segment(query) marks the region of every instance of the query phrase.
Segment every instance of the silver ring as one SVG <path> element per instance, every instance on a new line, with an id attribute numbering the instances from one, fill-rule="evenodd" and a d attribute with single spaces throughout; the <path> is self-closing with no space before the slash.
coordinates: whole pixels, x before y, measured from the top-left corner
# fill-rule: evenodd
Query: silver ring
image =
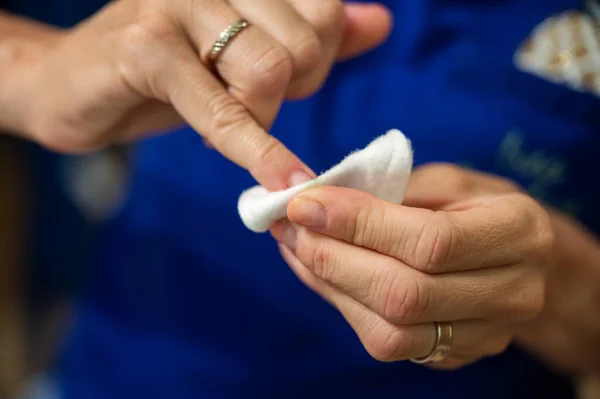
<path id="1" fill-rule="evenodd" d="M 436 322 L 436 343 L 431 353 L 425 357 L 410 359 L 413 363 L 422 364 L 437 362 L 444 360 L 449 355 L 453 341 L 453 330 L 451 322 Z"/>
<path id="2" fill-rule="evenodd" d="M 236 22 L 227 28 L 220 34 L 218 38 L 213 45 L 209 56 L 211 62 L 215 62 L 220 54 L 233 37 L 250 25 L 245 19 L 241 19 Z"/>

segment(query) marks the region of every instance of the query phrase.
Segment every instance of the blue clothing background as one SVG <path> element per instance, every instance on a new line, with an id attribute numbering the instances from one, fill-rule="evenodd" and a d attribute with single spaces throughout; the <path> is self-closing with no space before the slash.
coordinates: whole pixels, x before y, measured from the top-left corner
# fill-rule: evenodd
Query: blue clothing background
<path id="1" fill-rule="evenodd" d="M 247 232 L 235 211 L 238 193 L 255 183 L 248 174 L 205 147 L 197 134 L 187 128 L 173 134 L 140 143 L 135 150 L 133 186 L 125 208 L 106 228 L 94 256 L 76 323 L 60 364 L 60 376 L 65 398 L 272 398 L 319 397 L 494 398 L 571 397 L 569 383 L 538 364 L 516 348 L 454 373 L 437 372 L 409 363 L 384 364 L 371 360 L 341 316 L 301 284 L 282 261 L 270 236 Z M 395 15 L 395 30 L 386 45 L 362 58 L 336 66 L 325 87 L 313 99 L 285 104 L 272 132 L 315 170 L 322 171 L 389 128 L 399 128 L 412 140 L 417 164 L 433 161 L 451 161 L 507 176 L 520 182 L 543 200 L 570 211 L 597 233 L 600 229 L 600 216 L 595 207 L 600 201 L 600 191 L 584 177 L 591 170 L 600 147 L 600 100 L 516 71 L 511 63 L 514 51 L 535 26 L 554 12 L 583 6 L 576 0 L 387 0 Z"/>

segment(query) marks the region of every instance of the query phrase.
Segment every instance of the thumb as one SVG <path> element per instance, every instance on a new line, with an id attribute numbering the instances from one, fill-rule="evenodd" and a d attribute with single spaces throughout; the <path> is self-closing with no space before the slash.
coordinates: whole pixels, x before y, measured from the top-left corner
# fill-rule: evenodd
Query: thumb
<path id="1" fill-rule="evenodd" d="M 338 53 L 338 59 L 346 59 L 355 57 L 376 47 L 383 43 L 388 37 L 392 28 L 392 13 L 384 6 L 377 3 L 346 3 L 345 7 L 347 23 L 345 35 Z"/>

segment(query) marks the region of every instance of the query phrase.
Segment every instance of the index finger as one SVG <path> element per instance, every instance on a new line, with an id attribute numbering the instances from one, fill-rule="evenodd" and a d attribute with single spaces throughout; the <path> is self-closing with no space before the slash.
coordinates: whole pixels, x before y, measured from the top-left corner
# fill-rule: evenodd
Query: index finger
<path id="1" fill-rule="evenodd" d="M 463 208 L 450 212 L 437 212 L 425 209 L 407 207 L 383 201 L 363 192 L 337 187 L 326 187 L 307 190 L 295 197 L 288 206 L 288 218 L 295 223 L 331 237 L 393 257 L 414 268 L 427 273 L 441 273 L 476 269 L 516 263 L 542 246 L 551 245 L 550 235 L 543 212 L 537 212 L 534 201 L 523 195 L 511 194 L 495 197 L 481 198 L 478 202 L 466 203 Z"/>
<path id="2" fill-rule="evenodd" d="M 224 156 L 250 172 L 257 181 L 270 190 L 280 190 L 310 179 L 315 174 L 284 145 L 262 128 L 242 103 L 230 94 L 214 76 L 207 70 L 191 47 L 180 43 L 163 47 L 164 55 L 156 54 L 156 59 L 170 60 L 159 65 L 147 65 L 143 67 L 147 69 L 159 98 L 165 97 L 166 102 L 171 103 L 184 119 L 198 132 L 210 141 L 213 146 Z"/>

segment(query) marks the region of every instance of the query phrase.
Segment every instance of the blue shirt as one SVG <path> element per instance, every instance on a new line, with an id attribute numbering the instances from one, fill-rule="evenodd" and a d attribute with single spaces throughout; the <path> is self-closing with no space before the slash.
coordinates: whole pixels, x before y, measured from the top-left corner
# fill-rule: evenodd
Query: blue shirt
<path id="1" fill-rule="evenodd" d="M 205 148 L 199 136 L 189 128 L 136 145 L 132 188 L 124 209 L 105 229 L 94 256 L 74 328 L 60 362 L 60 377 L 66 398 L 299 398 L 316 397 L 492 398 L 571 397 L 569 383 L 516 348 L 453 373 L 432 371 L 408 362 L 382 364 L 370 358 L 349 326 L 337 312 L 299 282 L 280 257 L 271 237 L 247 232 L 235 212 L 238 193 L 255 183 L 250 176 L 215 152 Z M 309 100 L 285 104 L 272 132 L 315 170 L 324 170 L 387 129 L 399 128 L 412 140 L 417 165 L 432 161 L 449 161 L 503 175 L 518 181 L 544 201 L 573 213 L 593 230 L 600 231 L 600 216 L 595 208 L 600 198 L 600 191 L 583 176 L 592 169 L 600 147 L 600 100 L 515 70 L 512 60 L 515 49 L 537 24 L 555 12 L 583 6 L 577 0 L 477 0 L 389 0 L 395 15 L 395 29 L 388 43 L 362 58 L 336 66 L 324 89 Z"/>

